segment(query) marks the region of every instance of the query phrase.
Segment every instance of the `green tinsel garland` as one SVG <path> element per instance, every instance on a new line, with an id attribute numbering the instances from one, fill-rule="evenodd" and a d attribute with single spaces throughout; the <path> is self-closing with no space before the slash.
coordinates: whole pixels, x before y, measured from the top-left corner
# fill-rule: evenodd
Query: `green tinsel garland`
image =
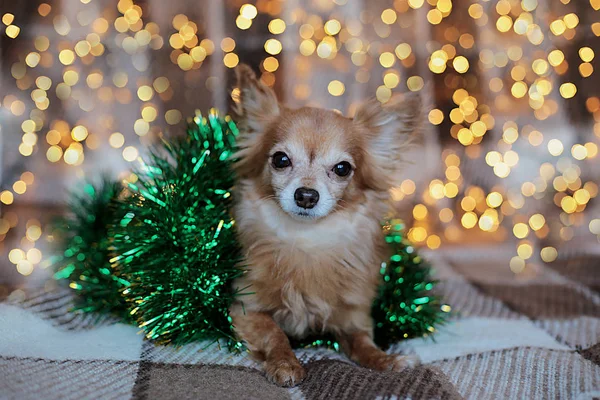
<path id="1" fill-rule="evenodd" d="M 182 141 L 165 142 L 151 153 L 149 160 L 136 172 L 137 182 L 127 184 L 127 190 L 117 199 L 122 187 L 117 184 L 105 184 L 91 192 L 87 185 L 88 197 L 77 197 L 72 210 L 80 210 L 69 222 L 75 233 L 67 243 L 56 279 L 69 279 L 71 288 L 77 289 L 85 312 L 109 312 L 141 327 L 149 339 L 162 343 L 181 345 L 198 340 L 224 340 L 230 350 L 238 350 L 243 346 L 236 340 L 228 313 L 228 308 L 236 294 L 230 290 L 232 280 L 240 274 L 240 251 L 235 237 L 234 222 L 230 215 L 234 177 L 230 169 L 230 156 L 235 149 L 236 127 L 229 117 L 221 118 L 215 110 L 205 118 L 197 114 Z M 447 308 L 432 292 L 435 283 L 431 279 L 429 266 L 424 263 L 410 244 L 403 242 L 401 222 L 393 220 L 383 226 L 387 243 L 394 248 L 393 256 L 380 267 L 383 281 L 373 307 L 376 342 L 383 347 L 406 338 L 430 334 L 445 321 Z M 331 337 L 317 337 L 293 342 L 295 346 L 320 346 L 339 347 Z"/>
<path id="2" fill-rule="evenodd" d="M 216 112 L 211 112 L 206 119 L 197 115 L 184 140 L 165 144 L 151 153 L 149 160 L 136 173 L 138 181 L 127 185 L 131 195 L 118 204 L 118 215 L 122 217 L 109 232 L 115 257 L 110 261 L 117 271 L 132 283 L 122 292 L 130 306 L 131 314 L 149 339 L 162 343 L 184 344 L 196 340 L 225 338 L 230 348 L 238 346 L 233 334 L 228 312 L 234 294 L 230 288 L 232 280 L 241 274 L 239 249 L 233 228 L 234 222 L 229 213 L 232 197 L 230 191 L 235 180 L 230 171 L 230 159 L 235 146 L 236 127 L 230 118 L 221 119 Z"/>
<path id="3" fill-rule="evenodd" d="M 55 279 L 67 280 L 70 286 L 78 295 L 76 299 L 76 309 L 86 312 L 93 312 L 116 315 L 126 319 L 128 314 L 125 299 L 120 292 L 129 285 L 128 281 L 116 274 L 109 262 L 109 241 L 108 228 L 114 221 L 114 202 L 123 188 L 119 183 L 103 177 L 98 185 L 86 183 L 81 194 L 74 194 L 70 204 L 70 215 L 55 222 L 56 236 L 62 239 L 64 251 L 53 260 L 54 264 L 58 267 L 54 275 Z"/>

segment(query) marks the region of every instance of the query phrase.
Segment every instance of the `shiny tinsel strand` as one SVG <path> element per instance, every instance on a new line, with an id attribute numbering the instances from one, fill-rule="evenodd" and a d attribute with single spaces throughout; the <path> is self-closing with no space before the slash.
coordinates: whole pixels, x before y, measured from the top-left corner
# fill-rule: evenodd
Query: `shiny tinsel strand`
<path id="1" fill-rule="evenodd" d="M 56 271 L 54 276 L 57 280 L 68 283 L 69 287 L 76 291 L 76 309 L 86 312 L 95 312 L 105 314 L 113 314 L 128 320 L 128 314 L 125 300 L 121 295 L 121 291 L 130 284 L 127 281 L 116 274 L 109 262 L 109 250 L 108 227 L 114 220 L 114 200 L 123 189 L 121 184 L 104 177 L 98 185 L 88 182 L 83 185 L 83 191 L 78 194 L 73 194 L 69 209 L 69 215 L 56 221 L 54 225 L 54 232 L 64 250 L 53 261 Z"/>
<path id="2" fill-rule="evenodd" d="M 414 247 L 403 240 L 403 223 L 399 220 L 392 220 L 384 225 L 385 239 L 388 244 L 394 250 L 388 262 L 382 262 L 380 271 L 383 280 L 372 309 L 372 315 L 375 322 L 375 341 L 379 346 L 386 348 L 393 343 L 412 337 L 426 336 L 435 332 L 436 328 L 446 321 L 450 307 L 442 303 L 440 299 L 433 291 L 436 282 L 431 277 L 431 270 L 429 266 L 417 253 Z"/>
<path id="3" fill-rule="evenodd" d="M 235 146 L 236 127 L 229 117 L 221 118 L 214 110 L 206 118 L 197 115 L 183 140 L 167 143 L 155 150 L 137 172 L 137 182 L 128 184 L 129 196 L 119 203 L 120 220 L 110 232 L 115 257 L 111 261 L 114 268 L 132 284 L 122 293 L 129 303 L 132 315 L 151 340 L 161 343 L 185 344 L 197 340 L 225 340 L 230 350 L 240 346 L 234 338 L 228 309 L 235 294 L 230 289 L 231 281 L 242 272 L 238 269 L 240 254 L 234 230 L 234 220 L 230 217 L 231 191 L 234 182 L 229 160 Z"/>

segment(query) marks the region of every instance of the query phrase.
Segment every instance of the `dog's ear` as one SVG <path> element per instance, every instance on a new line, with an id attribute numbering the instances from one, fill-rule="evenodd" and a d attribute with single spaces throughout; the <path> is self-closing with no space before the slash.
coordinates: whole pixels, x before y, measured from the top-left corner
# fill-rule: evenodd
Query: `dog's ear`
<path id="1" fill-rule="evenodd" d="M 410 146 L 420 139 L 425 116 L 423 100 L 419 92 L 411 92 L 403 95 L 395 96 L 385 104 L 381 104 L 378 100 L 374 99 L 365 103 L 358 108 L 354 117 L 353 122 L 362 133 L 365 143 L 364 150 L 365 168 L 363 168 L 365 182 L 370 182 L 369 186 L 379 190 L 386 190 L 395 183 L 399 171 L 402 166 L 403 156 Z"/>
<path id="2" fill-rule="evenodd" d="M 257 78 L 255 72 L 247 65 L 241 64 L 236 68 L 237 86 L 239 93 L 235 110 L 238 115 L 238 125 L 240 132 L 238 143 L 238 151 L 234 156 L 235 161 L 234 167 L 239 177 L 252 177 L 260 174 L 268 157 L 267 153 L 268 142 L 267 138 L 269 125 L 280 115 L 280 107 L 275 94 L 272 90 Z"/>
<path id="3" fill-rule="evenodd" d="M 239 100 L 237 104 L 237 113 L 240 117 L 239 122 L 242 127 L 251 132 L 262 132 L 270 122 L 280 114 L 280 108 L 275 93 L 267 86 L 257 78 L 253 70 L 247 64 L 240 64 L 235 70 L 239 92 Z"/>

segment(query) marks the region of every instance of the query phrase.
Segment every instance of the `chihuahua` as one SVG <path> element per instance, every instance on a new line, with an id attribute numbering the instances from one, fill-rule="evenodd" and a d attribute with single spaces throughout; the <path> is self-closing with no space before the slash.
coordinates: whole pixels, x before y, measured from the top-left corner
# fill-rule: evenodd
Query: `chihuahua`
<path id="1" fill-rule="evenodd" d="M 411 93 L 382 104 L 376 100 L 369 101 L 358 108 L 353 118 L 347 118 L 334 111 L 307 107 L 292 109 L 282 106 L 271 89 L 260 81 L 250 67 L 241 64 L 236 71 L 239 96 L 237 100 L 240 134 L 234 167 L 237 177 L 234 214 L 244 257 L 245 273 L 232 284 L 242 294 L 229 310 L 236 333 L 258 360 L 263 361 L 267 379 L 282 386 L 294 386 L 305 378 L 306 373 L 291 348 L 288 337 L 301 338 L 314 333 L 331 333 L 351 360 L 365 367 L 381 371 L 402 369 L 413 365 L 417 361 L 410 356 L 388 355 L 374 344 L 371 308 L 380 280 L 380 265 L 389 255 L 381 224 L 388 210 L 388 190 L 397 184 L 397 177 L 407 146 L 416 136 L 422 121 L 421 96 Z"/>

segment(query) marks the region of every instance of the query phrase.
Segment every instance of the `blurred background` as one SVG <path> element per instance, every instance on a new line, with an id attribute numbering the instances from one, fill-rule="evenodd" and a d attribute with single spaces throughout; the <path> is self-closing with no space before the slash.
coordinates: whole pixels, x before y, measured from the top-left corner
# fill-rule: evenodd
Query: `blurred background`
<path id="1" fill-rule="evenodd" d="M 195 0 L 105 0 L 1 1 L 0 13 L 0 287 L 29 287 L 47 284 L 54 237 L 48 221 L 65 210 L 69 192 L 80 187 L 82 178 L 97 179 L 103 172 L 135 180 L 129 170 L 144 153 L 146 146 L 162 137 L 183 134 L 186 119 L 214 107 L 227 112 L 235 96 L 233 69 L 240 61 L 251 65 L 287 105 L 327 107 L 351 116 L 358 103 L 372 96 L 385 103 L 394 93 L 423 90 L 431 105 L 424 148 L 414 150 L 402 184 L 390 193 L 409 229 L 408 236 L 420 248 L 457 250 L 468 256 L 470 251 L 494 248 L 506 256 L 502 268 L 516 279 L 532 278 L 540 265 L 571 254 L 600 253 L 600 206 L 598 201 L 600 124 L 600 0 L 257 0 Z"/>

